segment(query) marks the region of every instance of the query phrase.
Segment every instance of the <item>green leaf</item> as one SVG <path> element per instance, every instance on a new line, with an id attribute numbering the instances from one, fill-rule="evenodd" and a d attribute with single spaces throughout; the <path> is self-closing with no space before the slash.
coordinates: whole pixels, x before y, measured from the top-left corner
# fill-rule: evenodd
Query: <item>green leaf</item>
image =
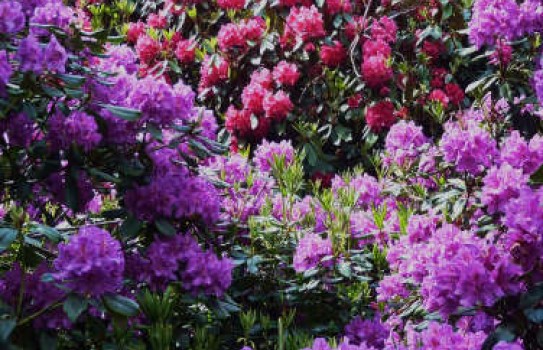
<path id="1" fill-rule="evenodd" d="M 44 84 L 42 86 L 43 91 L 48 95 L 51 97 L 63 97 L 64 95 L 64 94 L 61 90 L 54 88 L 51 87 Z"/>
<path id="2" fill-rule="evenodd" d="M 205 145 L 198 141 L 193 139 L 190 139 L 188 143 L 191 147 L 198 155 L 199 156 L 203 158 L 208 157 L 213 155 L 210 151 Z"/>
<path id="3" fill-rule="evenodd" d="M 482 76 L 482 77 L 475 81 L 471 83 L 466 87 L 465 91 L 466 93 L 470 93 L 474 91 L 480 87 L 484 84 L 485 84 L 492 80 L 492 75 L 488 75 L 486 74 Z"/>
<path id="4" fill-rule="evenodd" d="M 141 115 L 141 112 L 135 109 L 128 108 L 110 105 L 108 104 L 101 104 L 99 105 L 109 111 L 116 116 L 128 121 L 135 121 L 139 119 Z"/>
<path id="5" fill-rule="evenodd" d="M 542 166 L 538 168 L 536 172 L 533 173 L 530 177 L 530 182 L 535 185 L 538 185 L 543 184 L 543 166 Z"/>
<path id="6" fill-rule="evenodd" d="M 159 141 L 163 141 L 163 137 L 162 130 L 156 126 L 152 124 L 149 124 L 147 127 L 147 131 L 150 133 L 153 138 Z"/>
<path id="7" fill-rule="evenodd" d="M 239 312 L 240 311 L 240 307 L 232 301 L 230 302 L 222 301 L 218 301 L 218 303 L 222 309 L 226 310 L 229 313 Z"/>
<path id="8" fill-rule="evenodd" d="M 56 336 L 49 334 L 46 332 L 42 332 L 40 335 L 40 339 L 39 341 L 41 350 L 56 350 L 58 345 L 58 341 Z"/>
<path id="9" fill-rule="evenodd" d="M 469 46 L 471 47 L 462 48 L 457 50 L 456 52 L 457 52 L 459 56 L 468 56 L 478 51 L 478 48 L 474 46 Z"/>
<path id="10" fill-rule="evenodd" d="M 318 160 L 318 156 L 313 146 L 309 143 L 308 143 L 304 145 L 304 150 L 308 161 L 311 166 L 315 166 L 316 165 Z"/>
<path id="11" fill-rule="evenodd" d="M 176 228 L 169 222 L 167 220 L 163 219 L 159 219 L 155 221 L 155 225 L 159 232 L 167 236 L 174 236 L 177 232 Z"/>
<path id="12" fill-rule="evenodd" d="M 539 324 L 543 324 L 543 309 L 535 309 L 531 308 L 529 309 L 525 309 L 524 312 L 525 316 L 532 322 Z"/>
<path id="13" fill-rule="evenodd" d="M 106 173 L 95 168 L 91 168 L 89 169 L 88 170 L 89 174 L 95 177 L 102 179 L 102 180 L 114 183 L 120 183 L 121 181 L 120 179 L 112 175 Z"/>
<path id="14" fill-rule="evenodd" d="M 39 240 L 36 239 L 29 236 L 24 236 L 24 242 L 25 244 L 40 248 L 43 247 L 43 243 Z"/>
<path id="15" fill-rule="evenodd" d="M 346 278 L 350 278 L 352 275 L 350 264 L 345 263 L 341 263 L 338 267 L 338 270 L 341 275 Z"/>
<path id="16" fill-rule="evenodd" d="M 341 25 L 343 20 L 342 16 L 339 15 L 334 18 L 333 23 L 334 28 L 339 29 Z"/>
<path id="17" fill-rule="evenodd" d="M 527 292 L 521 295 L 519 306 L 521 309 L 525 309 L 530 308 L 538 304 L 542 299 L 543 301 L 543 283 L 537 285 L 533 288 L 531 289 Z"/>
<path id="18" fill-rule="evenodd" d="M 123 223 L 120 228 L 120 233 L 125 237 L 132 238 L 136 236 L 144 224 L 139 220 L 132 216 L 129 216 Z"/>
<path id="19" fill-rule="evenodd" d="M 539 329 L 538 333 L 537 334 L 537 341 L 540 346 L 543 347 L 543 329 Z"/>
<path id="20" fill-rule="evenodd" d="M 309 282 L 302 285 L 301 289 L 300 287 L 300 292 L 312 290 L 316 288 L 319 285 L 320 281 L 318 280 L 313 280 Z"/>
<path id="21" fill-rule="evenodd" d="M 107 295 L 103 297 L 104 304 L 107 308 L 114 313 L 118 314 L 123 316 L 130 317 L 136 316 L 139 312 L 139 307 L 138 303 L 133 300 L 120 295 Z"/>
<path id="22" fill-rule="evenodd" d="M 77 318 L 87 309 L 88 305 L 88 301 L 82 297 L 78 295 L 74 294 L 70 294 L 67 298 L 63 305 L 63 309 L 68 317 L 72 322 L 76 322 Z"/>
<path id="23" fill-rule="evenodd" d="M 84 76 L 76 75 L 65 74 L 61 74 L 57 76 L 66 83 L 71 86 L 80 86 L 84 83 L 86 79 Z"/>
<path id="24" fill-rule="evenodd" d="M 496 328 L 496 330 L 489 335 L 483 344 L 481 350 L 492 350 L 495 344 L 499 343 L 500 341 L 511 342 L 516 339 L 516 335 L 512 326 L 508 325 L 501 325 Z"/>
<path id="25" fill-rule="evenodd" d="M 6 250 L 13 242 L 16 238 L 18 233 L 19 232 L 14 229 L 8 228 L 0 228 L 0 252 L 2 252 Z"/>
<path id="26" fill-rule="evenodd" d="M 71 209 L 75 212 L 79 212 L 79 196 L 77 184 L 77 178 L 73 178 L 77 176 L 74 172 L 73 176 L 66 176 L 66 184 L 65 197 L 66 203 L 70 209 Z"/>
<path id="27" fill-rule="evenodd" d="M 261 256 L 257 255 L 253 257 L 252 257 L 247 260 L 247 265 L 249 273 L 254 274 L 256 274 L 258 271 L 258 266 L 263 260 L 263 258 Z"/>
<path id="28" fill-rule="evenodd" d="M 0 342 L 6 342 L 16 326 L 16 320 L 12 319 L 1 319 L 0 322 Z"/>

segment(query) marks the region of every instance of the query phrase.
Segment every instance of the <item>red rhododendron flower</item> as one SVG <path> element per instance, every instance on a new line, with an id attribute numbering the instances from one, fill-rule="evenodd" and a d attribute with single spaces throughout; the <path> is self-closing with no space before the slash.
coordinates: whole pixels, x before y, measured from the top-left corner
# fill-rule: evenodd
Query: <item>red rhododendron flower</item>
<path id="1" fill-rule="evenodd" d="M 264 117 L 260 117 L 259 119 L 258 117 L 258 122 L 256 128 L 252 130 L 251 138 L 257 141 L 258 141 L 266 137 L 269 131 L 271 124 L 271 119 Z"/>
<path id="2" fill-rule="evenodd" d="M 290 111 L 293 109 L 293 105 L 288 95 L 283 91 L 278 91 L 276 94 L 268 93 L 265 98 L 263 103 L 263 107 L 266 113 L 266 117 L 273 119 L 277 121 L 281 121 L 285 119 Z"/>
<path id="3" fill-rule="evenodd" d="M 248 47 L 248 41 L 259 42 L 261 39 L 265 31 L 266 25 L 262 18 L 258 17 L 259 18 L 253 18 L 246 21 L 242 21 L 240 24 L 228 23 L 222 26 L 219 31 L 217 38 L 219 47 L 223 52 L 227 52 L 237 50 L 245 51 Z"/>
<path id="4" fill-rule="evenodd" d="M 217 5 L 221 8 L 227 10 L 231 9 L 234 10 L 240 10 L 244 8 L 245 6 L 245 0 L 217 0 Z"/>
<path id="5" fill-rule="evenodd" d="M 429 57 L 431 62 L 435 61 L 439 58 L 441 54 L 445 52 L 445 47 L 442 41 L 435 41 L 425 40 L 423 44 L 423 46 L 421 50 L 425 55 Z"/>
<path id="6" fill-rule="evenodd" d="M 173 36 L 169 39 L 165 38 L 163 42 L 162 43 L 162 50 L 168 52 L 174 52 L 176 48 L 179 41 L 183 40 L 182 34 L 179 32 L 177 32 L 173 34 Z"/>
<path id="7" fill-rule="evenodd" d="M 282 85 L 292 86 L 296 84 L 300 76 L 300 73 L 297 68 L 296 64 L 290 64 L 285 61 L 280 61 L 274 69 L 273 72 L 273 77 L 276 81 Z"/>
<path id="8" fill-rule="evenodd" d="M 246 40 L 250 41 L 259 42 L 261 39 L 266 29 L 266 23 L 264 19 L 260 17 L 255 17 L 248 20 L 241 22 L 240 27 L 242 34 Z"/>
<path id="9" fill-rule="evenodd" d="M 230 106 L 225 114 L 226 121 L 225 122 L 225 127 L 229 133 L 237 135 L 241 137 L 247 137 L 251 132 L 251 122 L 250 118 L 251 116 L 251 112 L 247 110 L 237 110 L 234 106 Z"/>
<path id="10" fill-rule="evenodd" d="M 284 31 L 283 37 L 299 39 L 305 42 L 313 39 L 320 38 L 326 35 L 324 28 L 323 16 L 313 4 L 311 7 L 298 7 L 292 8 L 286 19 L 285 31 Z"/>
<path id="11" fill-rule="evenodd" d="M 180 40 L 177 44 L 175 50 L 175 54 L 179 61 L 183 64 L 189 64 L 194 62 L 195 58 L 196 43 L 192 40 Z"/>
<path id="12" fill-rule="evenodd" d="M 366 122 L 372 132 L 380 132 L 381 130 L 390 128 L 395 122 L 396 118 L 394 115 L 394 105 L 389 101 L 380 101 L 367 109 L 366 116 Z"/>
<path id="13" fill-rule="evenodd" d="M 390 93 L 390 87 L 386 86 L 384 86 L 379 89 L 379 94 L 381 97 L 385 97 L 389 95 Z"/>
<path id="14" fill-rule="evenodd" d="M 366 26 L 368 22 L 367 20 L 364 21 L 363 17 L 359 16 L 353 16 L 353 19 L 346 24 L 344 30 L 346 36 L 348 40 L 354 40 L 357 34 L 360 34 L 362 31 Z"/>
<path id="15" fill-rule="evenodd" d="M 146 35 L 142 35 L 138 40 L 136 46 L 136 51 L 140 60 L 147 65 L 157 58 L 160 52 L 161 48 L 160 43 L 150 37 Z"/>
<path id="16" fill-rule="evenodd" d="M 459 85 L 454 83 L 450 83 L 445 86 L 445 91 L 449 99 L 452 104 L 457 105 L 459 104 L 464 100 L 465 96 L 464 92 L 460 86 Z"/>
<path id="17" fill-rule="evenodd" d="M 140 21 L 136 23 L 130 23 L 128 29 L 126 36 L 126 40 L 130 43 L 135 44 L 143 33 L 145 33 L 145 24 Z"/>
<path id="18" fill-rule="evenodd" d="M 232 153 L 238 153 L 239 151 L 239 145 L 237 137 L 234 135 L 232 135 L 230 139 L 229 151 Z"/>
<path id="19" fill-rule="evenodd" d="M 253 85 L 259 85 L 263 87 L 264 89 L 268 90 L 272 89 L 273 81 L 272 73 L 268 70 L 268 69 L 265 68 L 255 71 L 251 74 L 250 84 Z"/>
<path id="20" fill-rule="evenodd" d="M 220 56 L 214 55 L 216 56 L 205 56 L 201 66 L 200 71 L 201 78 L 199 86 L 199 90 L 202 90 L 206 88 L 211 87 L 222 81 L 226 80 L 228 77 L 229 64 L 225 59 Z"/>
<path id="21" fill-rule="evenodd" d="M 279 0 L 279 4 L 282 6 L 286 7 L 301 6 L 310 6 L 314 3 L 313 2 L 312 0 Z"/>
<path id="22" fill-rule="evenodd" d="M 363 45 L 363 55 L 366 56 L 371 56 L 380 55 L 388 57 L 392 56 L 391 55 L 392 51 L 390 47 L 387 43 L 382 40 L 366 40 Z"/>
<path id="23" fill-rule="evenodd" d="M 428 95 L 428 99 L 429 101 L 438 102 L 445 108 L 447 107 L 449 103 L 449 99 L 447 95 L 443 90 L 439 89 L 435 89 Z"/>
<path id="24" fill-rule="evenodd" d="M 336 67 L 340 65 L 344 62 L 347 57 L 346 50 L 340 42 L 336 40 L 332 46 L 328 45 L 323 45 L 321 49 L 320 55 L 321 61 L 322 59 L 323 64 L 329 67 Z"/>
<path id="25" fill-rule="evenodd" d="M 349 13 L 353 10 L 351 5 L 350 0 L 327 0 L 326 3 L 326 13 L 330 15 L 334 15 L 340 13 Z"/>
<path id="26" fill-rule="evenodd" d="M 512 59 L 512 55 L 513 49 L 506 41 L 502 39 L 498 39 L 496 42 L 495 50 L 492 54 L 490 58 L 490 63 L 496 65 L 500 65 L 507 66 Z"/>
<path id="27" fill-rule="evenodd" d="M 403 106 L 405 107 L 401 107 L 400 110 L 394 112 L 395 117 L 402 119 L 406 119 L 408 116 L 409 111 L 407 107 Z"/>
<path id="28" fill-rule="evenodd" d="M 430 83 L 431 87 L 436 88 L 442 88 L 445 84 L 445 77 L 448 73 L 447 69 L 441 68 L 437 68 L 433 70 L 432 71 L 432 79 Z"/>
<path id="29" fill-rule="evenodd" d="M 322 189 L 323 188 L 329 188 L 332 184 L 332 180 L 334 176 L 334 173 L 326 173 L 318 171 L 311 176 L 311 180 L 315 182 L 320 181 Z"/>
<path id="30" fill-rule="evenodd" d="M 163 29 L 167 27 L 167 18 L 161 15 L 152 13 L 148 16 L 147 21 L 147 23 L 150 27 L 158 29 Z"/>
<path id="31" fill-rule="evenodd" d="M 256 114 L 260 114 L 264 112 L 263 101 L 268 92 L 262 85 L 253 83 L 248 85 L 243 89 L 242 96 L 242 101 L 245 108 Z"/>
<path id="32" fill-rule="evenodd" d="M 397 29 L 396 23 L 393 20 L 386 16 L 382 16 L 378 21 L 373 23 L 371 30 L 371 35 L 372 39 L 378 40 L 379 39 L 384 41 L 388 43 L 392 43 L 396 41 Z"/>
<path id="33" fill-rule="evenodd" d="M 388 83 L 393 76 L 393 72 L 391 67 L 389 65 L 387 57 L 382 55 L 375 55 L 373 56 L 365 57 L 362 66 L 362 75 L 364 80 L 370 88 L 379 88 Z"/>
<path id="34" fill-rule="evenodd" d="M 218 45 L 221 51 L 226 52 L 231 51 L 236 49 L 241 50 L 245 49 L 246 45 L 246 41 L 240 29 L 237 24 L 231 23 L 227 23 L 221 27 L 217 36 Z"/>
<path id="35" fill-rule="evenodd" d="M 363 98 L 362 94 L 359 93 L 349 97 L 347 101 L 348 106 L 352 109 L 357 108 L 359 107 L 361 102 L 362 102 Z"/>

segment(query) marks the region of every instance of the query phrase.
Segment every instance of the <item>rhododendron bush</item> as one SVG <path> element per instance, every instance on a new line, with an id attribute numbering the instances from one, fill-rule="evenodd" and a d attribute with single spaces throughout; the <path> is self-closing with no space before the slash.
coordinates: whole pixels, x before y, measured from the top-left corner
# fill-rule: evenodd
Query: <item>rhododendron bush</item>
<path id="1" fill-rule="evenodd" d="M 538 0 L 411 1 L 287 0 L 169 0 L 163 1 L 127 0 L 0 0 L 0 349 L 185 349 L 288 350 L 543 349 L 543 144 L 542 127 L 543 71 L 540 55 L 543 3 Z"/>

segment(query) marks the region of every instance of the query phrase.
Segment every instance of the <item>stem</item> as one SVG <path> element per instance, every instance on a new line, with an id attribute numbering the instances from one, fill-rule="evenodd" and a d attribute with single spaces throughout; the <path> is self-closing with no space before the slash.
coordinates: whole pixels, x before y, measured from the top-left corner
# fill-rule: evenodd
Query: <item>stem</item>
<path id="1" fill-rule="evenodd" d="M 18 236 L 19 250 L 18 255 L 19 255 L 18 259 L 21 263 L 21 272 L 20 281 L 21 279 L 18 298 L 16 313 L 18 319 L 22 316 L 22 308 L 25 290 L 26 287 L 25 282 L 26 276 L 25 270 L 26 270 L 25 266 L 24 251 L 24 237 L 21 231 L 22 225 L 17 225 L 18 232 L 19 238 Z"/>
<path id="2" fill-rule="evenodd" d="M 358 71 L 357 66 L 354 59 L 354 52 L 356 47 L 357 47 L 360 40 L 360 33 L 357 33 L 357 34 L 350 47 L 350 53 L 351 63 L 353 67 L 353 69 L 357 77 L 360 78 L 362 77 L 361 73 Z M 366 30 L 367 29 L 366 22 L 370 8 L 371 8 L 373 0 L 369 0 L 366 6 L 362 21 L 362 35 Z"/>
<path id="3" fill-rule="evenodd" d="M 17 327 L 23 325 L 36 318 L 48 311 L 57 307 L 61 306 L 63 303 L 58 301 L 53 303 L 52 303 L 47 306 L 44 308 L 34 313 L 23 319 L 17 323 Z"/>
<path id="4" fill-rule="evenodd" d="M 91 224 L 94 226 L 103 226 L 113 224 L 120 224 L 124 221 L 121 219 L 116 219 L 112 220 L 94 222 Z M 65 228 L 57 228 L 58 231 L 71 231 L 87 226 L 89 226 L 89 224 L 86 224 L 82 225 L 78 225 L 72 226 Z"/>

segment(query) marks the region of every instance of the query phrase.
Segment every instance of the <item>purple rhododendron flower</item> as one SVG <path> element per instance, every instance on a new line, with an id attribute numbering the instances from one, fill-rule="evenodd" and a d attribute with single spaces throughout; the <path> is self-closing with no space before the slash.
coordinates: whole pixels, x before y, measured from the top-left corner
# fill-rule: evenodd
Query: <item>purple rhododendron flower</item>
<path id="1" fill-rule="evenodd" d="M 510 165 L 505 163 L 499 168 L 494 167 L 489 170 L 488 173 L 483 180 L 484 184 L 481 194 L 481 202 L 488 207 L 489 213 L 494 213 L 498 211 L 503 212 L 508 200 L 517 197 L 521 189 L 527 185 L 528 179 L 528 175 L 523 174 L 522 169 L 515 169 Z"/>
<path id="2" fill-rule="evenodd" d="M 426 144 L 428 140 L 422 131 L 422 127 L 416 125 L 410 121 L 404 121 L 402 120 L 391 127 L 385 141 L 385 148 L 387 156 L 384 159 L 384 164 L 389 165 L 396 164 L 401 167 L 408 166 L 414 162 L 421 155 L 421 147 Z"/>
<path id="3" fill-rule="evenodd" d="M 332 247 L 332 243 L 329 238 L 323 239 L 319 234 L 310 233 L 302 237 L 298 243 L 293 260 L 293 265 L 296 272 L 302 272 L 316 267 L 324 257 L 333 255 Z"/>
<path id="4" fill-rule="evenodd" d="M 388 336 L 388 330 L 383 325 L 378 318 L 370 320 L 368 319 L 365 320 L 359 317 L 357 317 L 345 326 L 345 335 L 351 343 L 357 345 L 364 344 L 380 349 L 384 347 L 385 340 Z"/>
<path id="5" fill-rule="evenodd" d="M 69 243 L 60 243 L 58 256 L 54 262 L 55 271 L 54 276 L 56 280 L 63 283 L 72 290 L 78 293 L 97 297 L 118 291 L 122 285 L 125 262 L 121 244 L 106 231 L 93 226 L 84 226 L 70 238 Z"/>
<path id="6" fill-rule="evenodd" d="M 47 29 L 36 25 L 48 25 L 57 27 L 65 30 L 69 29 L 69 25 L 75 20 L 74 12 L 72 8 L 64 5 L 61 1 L 47 1 L 41 6 L 35 8 L 32 17 L 30 18 L 31 28 L 31 34 L 38 36 L 49 36 L 51 32 Z"/>
<path id="7" fill-rule="evenodd" d="M 16 33 L 20 31 L 24 28 L 26 19 L 21 3 L 17 1 L 8 0 L 0 2 L 0 33 L 5 34 L 12 34 Z"/>
<path id="8" fill-rule="evenodd" d="M 486 168 L 491 166 L 495 157 L 498 153 L 496 143 L 490 134 L 485 130 L 480 127 L 474 122 L 468 122 L 463 127 L 458 123 L 449 123 L 445 124 L 445 132 L 442 137 L 440 146 L 444 156 L 445 161 L 454 164 L 458 172 L 467 172 L 473 175 L 478 175 Z"/>
<path id="9" fill-rule="evenodd" d="M 64 73 L 66 69 L 66 65 L 68 58 L 66 51 L 62 45 L 58 41 L 54 35 L 52 35 L 50 41 L 44 51 L 44 55 L 45 65 L 49 71 Z"/>
<path id="10" fill-rule="evenodd" d="M 49 132 L 48 137 L 50 145 L 53 150 L 64 150 L 68 148 L 73 144 L 81 146 L 85 151 L 89 151 L 97 146 L 100 142 L 102 137 L 98 130 L 98 126 L 94 118 L 85 112 L 79 111 L 72 111 L 68 117 L 64 116 L 62 112 L 57 112 L 51 116 L 48 122 Z"/>
<path id="11" fill-rule="evenodd" d="M 37 39 L 34 36 L 30 35 L 21 41 L 17 53 L 17 58 L 20 63 L 20 70 L 27 72 L 32 72 L 38 75 L 43 71 L 43 51 Z"/>
<path id="12" fill-rule="evenodd" d="M 280 143 L 274 142 L 269 142 L 265 140 L 259 145 L 255 152 L 253 160 L 257 169 L 263 172 L 270 172 L 274 163 L 276 158 L 284 157 L 284 165 L 287 166 L 291 164 L 294 160 L 294 155 L 295 151 L 290 141 L 281 141 Z"/>

